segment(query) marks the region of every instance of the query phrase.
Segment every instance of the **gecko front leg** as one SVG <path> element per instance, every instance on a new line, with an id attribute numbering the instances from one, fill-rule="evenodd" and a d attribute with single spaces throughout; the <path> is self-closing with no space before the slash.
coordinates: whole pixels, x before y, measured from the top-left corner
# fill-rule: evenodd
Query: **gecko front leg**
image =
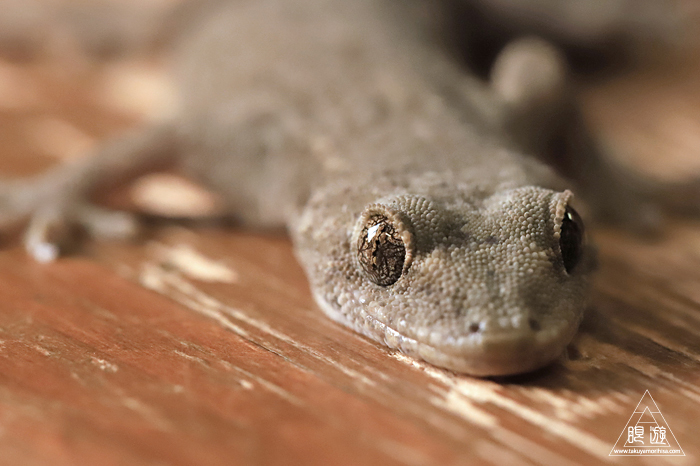
<path id="1" fill-rule="evenodd" d="M 177 153 L 174 130 L 169 126 L 165 125 L 132 133 L 105 146 L 96 155 L 87 157 L 74 164 L 64 165 L 27 179 L 6 182 L 0 186 L 0 221 L 4 227 L 28 220 L 24 238 L 24 245 L 29 254 L 41 263 L 55 260 L 71 237 L 74 227 L 83 228 L 90 236 L 97 237 L 126 238 L 134 236 L 139 227 L 133 214 L 106 209 L 93 203 L 89 196 L 98 188 L 117 185 L 145 172 L 161 167 L 172 161 Z"/>

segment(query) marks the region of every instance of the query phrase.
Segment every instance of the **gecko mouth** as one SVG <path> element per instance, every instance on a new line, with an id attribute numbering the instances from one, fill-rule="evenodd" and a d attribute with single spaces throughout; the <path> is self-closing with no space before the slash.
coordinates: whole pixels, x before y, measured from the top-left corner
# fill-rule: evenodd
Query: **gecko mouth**
<path id="1" fill-rule="evenodd" d="M 537 331 L 530 329 L 514 332 L 509 331 L 483 335 L 477 340 L 460 339 L 460 344 L 432 344 L 408 337 L 380 322 L 376 322 L 376 330 L 383 331 L 383 341 L 391 347 L 435 365 L 458 372 L 478 376 L 503 376 L 529 372 L 545 366 L 560 356 L 577 331 L 579 322 L 575 321 L 561 327 Z"/>
<path id="2" fill-rule="evenodd" d="M 405 335 L 368 314 L 363 313 L 361 322 L 350 322 L 342 313 L 317 297 L 317 301 L 328 316 L 370 338 L 418 359 L 423 360 L 437 366 L 457 372 L 481 377 L 511 375 L 529 372 L 548 365 L 560 356 L 577 331 L 581 318 L 561 322 L 559 326 L 541 328 L 532 324 L 526 328 L 503 331 L 481 333 L 475 338 L 460 338 L 455 341 L 427 342 Z"/>

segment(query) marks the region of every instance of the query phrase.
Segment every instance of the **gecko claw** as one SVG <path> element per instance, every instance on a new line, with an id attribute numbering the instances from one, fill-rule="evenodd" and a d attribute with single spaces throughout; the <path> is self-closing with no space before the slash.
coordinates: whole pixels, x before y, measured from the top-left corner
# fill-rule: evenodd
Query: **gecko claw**
<path id="1" fill-rule="evenodd" d="M 41 264 L 55 261 L 76 236 L 76 230 L 82 230 L 92 238 L 125 240 L 135 237 L 139 231 L 138 220 L 134 214 L 122 211 L 112 210 L 93 204 L 81 196 L 71 192 L 69 185 L 40 183 L 41 179 L 33 179 L 17 183 L 6 183 L 0 187 L 0 229 L 9 229 L 15 225 L 27 222 L 23 240 L 24 247 L 28 254 Z"/>

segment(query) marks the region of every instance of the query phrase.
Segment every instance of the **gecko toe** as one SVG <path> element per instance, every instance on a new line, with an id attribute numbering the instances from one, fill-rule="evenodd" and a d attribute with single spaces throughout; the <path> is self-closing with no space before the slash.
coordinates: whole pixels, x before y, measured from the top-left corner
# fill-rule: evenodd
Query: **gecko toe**
<path id="1" fill-rule="evenodd" d="M 87 232 L 91 237 L 101 239 L 118 239 L 122 240 L 134 238 L 139 233 L 139 223 L 135 215 L 129 212 L 109 209 L 97 206 L 93 204 L 85 203 L 78 208 L 76 213 L 77 221 Z"/>
<path id="2" fill-rule="evenodd" d="M 45 263 L 55 261 L 60 254 L 74 244 L 81 230 L 94 238 L 109 239 L 130 239 L 138 234 L 138 222 L 135 215 L 127 212 L 111 210 L 86 202 L 74 201 L 72 202 L 59 202 L 43 205 L 30 214 L 29 222 L 24 235 L 24 245 L 29 255 L 39 262 Z"/>
<path id="3" fill-rule="evenodd" d="M 44 263 L 54 261 L 59 255 L 61 248 L 70 236 L 68 229 L 70 224 L 61 208 L 55 205 L 47 205 L 37 210 L 31 217 L 24 236 L 24 245 L 29 255 L 39 262 Z"/>

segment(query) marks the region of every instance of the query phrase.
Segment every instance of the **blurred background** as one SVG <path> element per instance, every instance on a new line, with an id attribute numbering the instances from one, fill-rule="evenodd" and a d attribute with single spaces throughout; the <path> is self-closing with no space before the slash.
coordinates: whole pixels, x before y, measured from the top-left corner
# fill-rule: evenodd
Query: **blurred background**
<path id="1" fill-rule="evenodd" d="M 7 176 L 29 174 L 52 164 L 87 155 L 100 141 L 141 123 L 171 117 L 177 113 L 177 97 L 167 71 L 169 43 L 205 2 L 189 0 L 0 0 L 0 171 Z M 700 56 L 697 45 L 700 3 L 690 0 L 443 0 L 440 6 L 446 13 L 445 31 L 465 61 L 474 71 L 486 75 L 491 60 L 502 46 L 511 38 L 535 32 L 564 45 L 581 91 L 580 96 L 587 119 L 611 156 L 654 176 L 672 179 L 700 172 Z M 154 176 L 139 184 L 136 195 L 142 208 L 161 214 L 185 215 L 213 209 L 214 199 L 177 177 Z M 180 193 L 177 201 L 165 206 L 164 193 Z"/>

